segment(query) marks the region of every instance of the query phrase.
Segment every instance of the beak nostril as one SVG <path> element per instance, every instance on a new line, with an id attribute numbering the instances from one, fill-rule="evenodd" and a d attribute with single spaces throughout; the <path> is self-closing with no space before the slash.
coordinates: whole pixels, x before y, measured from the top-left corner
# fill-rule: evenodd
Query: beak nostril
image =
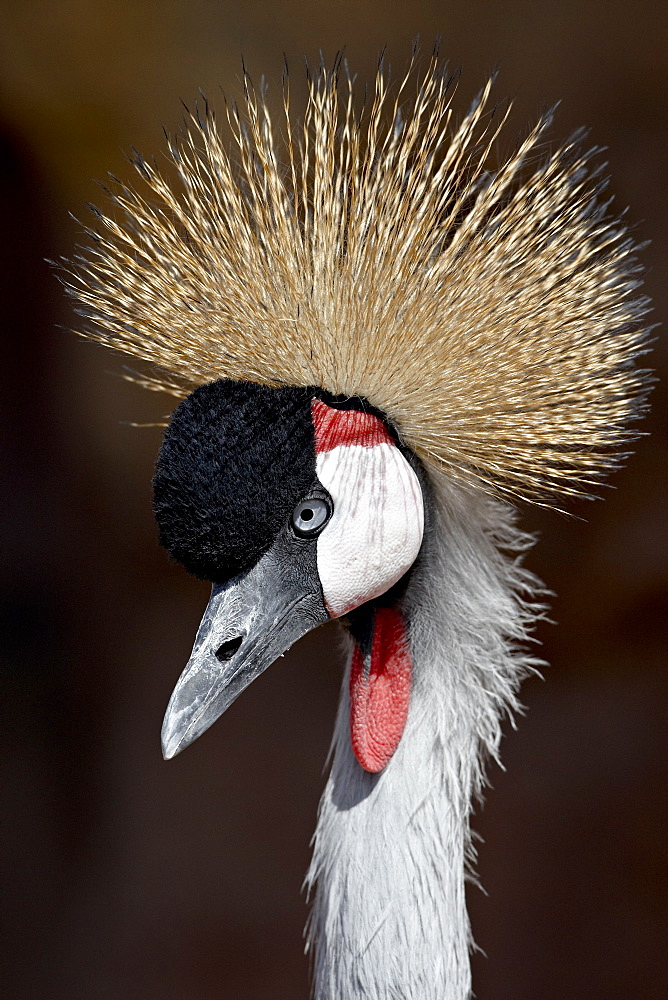
<path id="1" fill-rule="evenodd" d="M 215 655 L 218 660 L 222 662 L 229 660 L 237 651 L 240 647 L 243 640 L 243 636 L 237 636 L 237 637 L 224 641 L 215 652 Z"/>

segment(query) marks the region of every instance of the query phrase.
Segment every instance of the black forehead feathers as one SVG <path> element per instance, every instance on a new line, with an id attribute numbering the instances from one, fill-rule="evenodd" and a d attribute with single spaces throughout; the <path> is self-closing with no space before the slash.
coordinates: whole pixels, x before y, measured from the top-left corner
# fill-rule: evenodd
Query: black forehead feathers
<path id="1" fill-rule="evenodd" d="M 219 583 L 249 568 L 268 550 L 290 513 L 315 480 L 315 446 L 311 410 L 312 389 L 300 387 L 271 388 L 248 382 L 224 380 L 200 386 L 178 406 L 165 434 L 154 477 L 154 507 L 162 545 L 194 575 Z"/>

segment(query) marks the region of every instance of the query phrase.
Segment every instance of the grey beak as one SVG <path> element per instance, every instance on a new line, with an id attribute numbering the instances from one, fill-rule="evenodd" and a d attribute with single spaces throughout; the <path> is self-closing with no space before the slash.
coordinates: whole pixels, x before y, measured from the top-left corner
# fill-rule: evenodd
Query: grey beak
<path id="1" fill-rule="evenodd" d="M 162 751 L 165 759 L 170 759 L 195 740 L 225 711 L 246 686 L 305 634 L 331 617 L 326 610 L 317 572 L 314 544 L 282 534 L 267 553 L 244 575 L 221 585 L 215 585 L 198 631 L 192 653 L 170 699 L 162 727 Z"/>

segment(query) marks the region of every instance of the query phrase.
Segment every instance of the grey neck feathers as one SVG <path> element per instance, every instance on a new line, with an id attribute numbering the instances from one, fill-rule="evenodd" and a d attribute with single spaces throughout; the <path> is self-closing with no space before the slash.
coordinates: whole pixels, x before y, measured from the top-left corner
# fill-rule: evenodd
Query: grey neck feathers
<path id="1" fill-rule="evenodd" d="M 414 666 L 411 702 L 406 728 L 396 754 L 380 775 L 365 773 L 351 754 L 346 676 L 333 740 L 331 773 L 320 805 L 312 862 L 305 882 L 315 897 L 307 931 L 307 948 L 312 954 L 315 1000 L 464 1000 L 471 994 L 469 952 L 472 942 L 465 902 L 465 882 L 472 854 L 469 825 L 472 803 L 483 787 L 485 758 L 498 755 L 501 720 L 517 707 L 516 693 L 521 680 L 536 662 L 520 649 L 538 609 L 526 599 L 538 592 L 537 581 L 519 565 L 518 557 L 533 541 L 515 528 L 513 511 L 505 505 L 461 493 L 444 480 L 436 483 L 422 552 L 403 602 Z"/>

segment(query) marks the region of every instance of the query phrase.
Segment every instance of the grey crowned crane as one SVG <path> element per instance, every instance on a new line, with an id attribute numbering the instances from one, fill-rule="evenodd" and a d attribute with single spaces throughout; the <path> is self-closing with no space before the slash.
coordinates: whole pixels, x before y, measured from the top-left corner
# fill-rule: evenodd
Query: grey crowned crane
<path id="1" fill-rule="evenodd" d="M 646 379 L 633 362 L 646 343 L 634 243 L 601 196 L 605 183 L 580 134 L 552 153 L 543 146 L 547 115 L 505 161 L 494 154 L 506 115 L 488 111 L 489 82 L 458 123 L 451 110 L 452 84 L 435 57 L 423 73 L 414 66 L 392 87 L 381 64 L 372 96 L 360 107 L 343 63 L 310 77 L 307 103 L 299 123 L 291 109 L 286 79 L 280 128 L 273 125 L 264 91 L 258 94 L 246 76 L 243 109 L 231 105 L 222 131 L 208 106 L 188 114 L 180 135 L 169 143 L 168 170 L 135 156 L 143 190 L 120 185 L 110 194 L 116 210 L 100 213 L 92 242 L 66 279 L 90 323 L 87 335 L 155 366 L 137 381 L 181 400 L 165 433 L 153 485 L 161 541 L 176 560 L 214 585 L 191 656 L 168 705 L 162 736 L 164 757 L 176 755 L 217 719 L 246 686 L 306 632 L 333 618 L 340 621 L 348 652 L 329 774 L 319 813 L 308 883 L 314 899 L 307 934 L 317 1000 L 463 1000 L 470 995 L 470 930 L 463 891 L 473 857 L 468 819 L 484 780 L 485 761 L 498 755 L 502 720 L 516 710 L 519 683 L 536 664 L 524 645 L 539 609 L 540 587 L 520 560 L 532 540 L 517 527 L 512 501 L 519 498 L 554 506 L 564 496 L 590 493 L 600 474 L 618 463 L 614 450 L 631 437 L 627 423 L 642 411 Z"/>

